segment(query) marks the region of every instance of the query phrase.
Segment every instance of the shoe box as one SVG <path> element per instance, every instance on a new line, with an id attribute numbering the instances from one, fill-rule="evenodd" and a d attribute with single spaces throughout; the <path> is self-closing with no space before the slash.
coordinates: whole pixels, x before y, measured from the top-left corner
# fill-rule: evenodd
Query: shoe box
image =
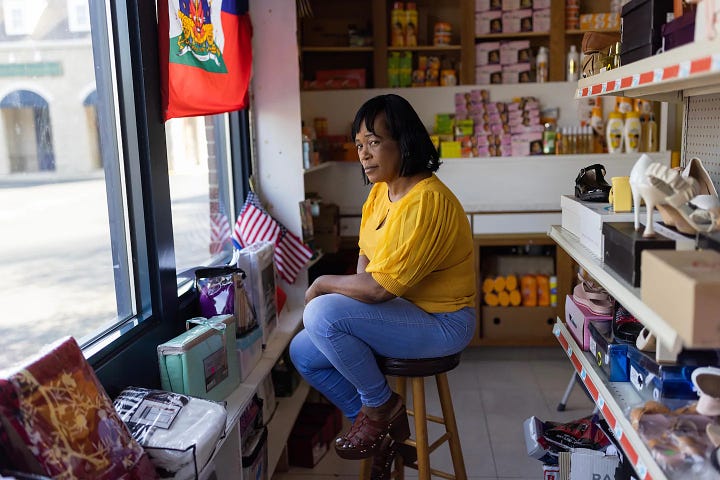
<path id="1" fill-rule="evenodd" d="M 720 348 L 720 323 L 717 316 L 720 311 L 720 253 L 710 250 L 696 251 L 647 251 L 642 253 L 642 268 L 641 299 L 669 325 L 681 338 L 686 348 Z"/>
<path id="2" fill-rule="evenodd" d="M 590 250 L 592 254 L 602 260 L 604 255 L 603 240 L 603 223 L 608 222 L 634 222 L 634 212 L 614 212 L 611 203 L 591 202 L 583 202 L 571 195 L 562 195 L 561 200 L 561 227 L 579 238 L 581 244 Z M 644 206 L 639 213 L 644 216 Z"/>
<path id="3" fill-rule="evenodd" d="M 667 22 L 667 14 L 673 12 L 673 0 L 631 0 L 621 7 L 621 20 L 623 27 L 621 31 L 621 48 L 620 57 L 622 65 L 626 65 L 638 60 L 654 55 L 662 45 L 662 26 Z"/>
<path id="4" fill-rule="evenodd" d="M 602 229 L 604 240 L 604 263 L 611 268 L 622 278 L 634 287 L 639 287 L 641 282 L 641 251 L 646 250 L 656 249 L 675 250 L 675 241 L 656 233 L 656 237 L 644 238 L 642 232 L 634 230 L 634 223 L 626 222 L 609 222 L 603 224 Z"/>
<path id="5" fill-rule="evenodd" d="M 630 382 L 644 401 L 652 400 L 663 403 L 671 409 L 676 409 L 698 400 L 691 378 L 692 371 L 696 368 L 695 366 L 658 364 L 654 359 L 631 345 L 627 345 L 627 353 L 629 364 L 629 372 Z"/>
<path id="6" fill-rule="evenodd" d="M 339 409 L 332 405 L 317 403 L 306 403 L 301 410 L 287 442 L 288 456 L 288 461 L 290 465 L 308 468 L 313 468 L 320 460 L 332 445 L 335 438 L 340 431 L 342 423 L 342 415 Z"/>
<path id="7" fill-rule="evenodd" d="M 591 322 L 603 323 L 607 325 L 606 329 L 610 329 L 612 315 L 603 315 L 594 313 L 588 308 L 576 302 L 572 295 L 567 295 L 565 305 L 565 321 L 571 334 L 583 351 L 588 351 L 590 347 L 591 336 L 589 326 Z"/>
<path id="8" fill-rule="evenodd" d="M 615 343 L 612 338 L 609 322 L 597 322 L 591 321 L 589 324 L 590 339 L 589 350 L 592 354 L 597 366 L 605 373 L 610 381 L 615 382 L 625 382 L 629 381 L 629 361 L 627 355 L 628 344 Z"/>

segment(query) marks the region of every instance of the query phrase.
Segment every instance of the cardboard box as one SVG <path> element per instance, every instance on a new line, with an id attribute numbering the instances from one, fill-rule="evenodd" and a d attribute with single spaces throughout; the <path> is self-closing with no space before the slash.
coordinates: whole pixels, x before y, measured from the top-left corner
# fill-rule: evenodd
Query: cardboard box
<path id="1" fill-rule="evenodd" d="M 579 238 L 580 243 L 590 250 L 592 254 L 602 260 L 604 255 L 604 250 L 602 226 L 604 222 L 634 222 L 634 212 L 620 213 L 614 213 L 611 203 L 583 202 L 571 195 L 562 195 L 561 200 L 561 227 Z M 641 207 L 640 215 L 644 218 L 645 207 Z"/>
<path id="2" fill-rule="evenodd" d="M 570 454 L 570 471 L 569 480 L 610 479 L 614 478 L 616 469 L 619 464 L 619 457 L 614 455 L 607 455 L 603 452 L 581 448 L 577 448 Z"/>
<path id="3" fill-rule="evenodd" d="M 720 322 L 717 317 L 720 310 L 720 253 L 709 250 L 702 251 L 643 251 L 642 256 L 642 264 L 641 299 L 677 332 L 686 348 L 720 348 Z"/>
<path id="4" fill-rule="evenodd" d="M 565 319 L 568 329 L 580 347 L 585 351 L 589 351 L 591 337 L 589 327 L 589 322 L 602 322 L 606 323 L 612 320 L 612 315 L 600 315 L 593 312 L 586 307 L 577 303 L 574 299 L 572 295 L 567 295 L 565 303 Z"/>
<path id="5" fill-rule="evenodd" d="M 604 253 L 603 258 L 606 265 L 614 270 L 617 274 L 634 287 L 639 287 L 641 280 L 641 251 L 650 250 L 666 249 L 675 250 L 675 242 L 658 234 L 651 238 L 644 238 L 641 231 L 635 231 L 633 222 L 605 222 L 602 227 L 604 242 Z"/>

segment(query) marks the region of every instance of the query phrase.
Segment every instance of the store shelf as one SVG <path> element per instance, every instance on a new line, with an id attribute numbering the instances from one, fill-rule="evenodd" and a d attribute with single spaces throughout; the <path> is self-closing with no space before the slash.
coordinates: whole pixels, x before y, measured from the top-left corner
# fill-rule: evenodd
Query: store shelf
<path id="1" fill-rule="evenodd" d="M 515 33 L 493 33 L 489 34 L 477 35 L 475 37 L 476 40 L 492 40 L 496 39 L 519 38 L 546 37 L 550 36 L 550 32 L 519 32 Z"/>
<path id="2" fill-rule="evenodd" d="M 682 101 L 685 97 L 720 92 L 720 38 L 714 41 L 703 41 L 690 43 L 671 50 L 579 81 L 575 98 L 582 98 L 608 94 L 632 97 L 642 97 L 652 100 L 676 102 Z"/>
<path id="3" fill-rule="evenodd" d="M 310 386 L 303 380 L 291 397 L 279 398 L 277 408 L 268 426 L 268 474 L 272 476 L 274 472 L 291 431 L 302 406 L 310 390 Z"/>
<path id="4" fill-rule="evenodd" d="M 330 167 L 336 163 L 345 163 L 343 162 L 338 162 L 330 161 L 328 162 L 324 162 L 304 170 L 305 175 L 306 174 L 323 170 Z"/>
<path id="5" fill-rule="evenodd" d="M 618 34 L 620 33 L 620 29 L 592 29 L 588 30 L 578 29 L 569 29 L 565 31 L 566 35 L 577 35 L 584 34 L 590 32 L 610 33 L 614 33 Z"/>
<path id="6" fill-rule="evenodd" d="M 373 52 L 375 48 L 372 46 L 362 47 L 340 46 L 301 46 L 301 52 L 306 53 L 350 53 Z"/>
<path id="7" fill-rule="evenodd" d="M 640 480 L 667 480 L 666 476 L 638 434 L 632 427 L 625 414 L 629 409 L 644 402 L 629 382 L 609 382 L 604 374 L 597 370 L 589 354 L 581 350 L 564 324 L 559 319 L 552 331 L 573 365 L 598 408 L 609 425 L 627 457 L 633 466 Z"/>
<path id="8" fill-rule="evenodd" d="M 208 471 L 212 470 L 216 457 L 220 454 L 226 442 L 234 430 L 242 413 L 249 404 L 259 385 L 270 372 L 301 325 L 303 308 L 297 308 L 292 310 L 282 311 L 279 316 L 280 320 L 277 328 L 272 334 L 259 362 L 254 368 L 244 382 L 225 399 L 227 412 L 226 431 L 227 435 L 219 441 L 214 454 L 205 468 L 200 474 L 201 478 L 207 478 Z M 294 418 L 285 418 L 284 420 L 292 425 Z M 227 446 L 233 446 L 230 442 Z M 238 450 L 237 455 L 241 455 Z"/>
<path id="9" fill-rule="evenodd" d="M 447 45 L 443 46 L 425 45 L 421 45 L 419 46 L 389 46 L 387 51 L 423 51 L 421 52 L 430 51 L 435 51 L 439 52 L 446 51 L 460 51 L 462 47 L 459 45 Z"/>
<path id="10" fill-rule="evenodd" d="M 581 266 L 586 270 L 588 274 L 607 290 L 610 295 L 646 326 L 667 349 L 672 356 L 676 356 L 682 348 L 682 342 L 678 334 L 669 324 L 646 305 L 640 298 L 640 289 L 631 286 L 585 247 L 580 242 L 577 237 L 559 226 L 551 226 L 549 236 L 569 255 Z"/>

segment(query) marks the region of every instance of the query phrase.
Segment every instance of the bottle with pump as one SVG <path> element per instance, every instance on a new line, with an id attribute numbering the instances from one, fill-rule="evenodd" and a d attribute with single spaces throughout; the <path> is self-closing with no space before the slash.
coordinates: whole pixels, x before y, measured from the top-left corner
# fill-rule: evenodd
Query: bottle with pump
<path id="1" fill-rule="evenodd" d="M 567 56 L 567 71 L 566 80 L 569 82 L 574 82 L 578 81 L 579 77 L 579 53 L 576 49 L 576 45 L 571 45 L 570 50 Z"/>
<path id="2" fill-rule="evenodd" d="M 542 45 L 539 49 L 536 60 L 536 81 L 539 83 L 544 83 L 548 81 L 548 55 L 547 48 Z"/>
<path id="3" fill-rule="evenodd" d="M 390 32 L 391 46 L 405 46 L 405 29 L 407 20 L 404 3 L 402 2 L 394 2 L 391 12 L 391 28 Z"/>
<path id="4" fill-rule="evenodd" d="M 639 152 L 641 144 L 641 131 L 642 129 L 640 119 L 640 113 L 636 111 L 626 112 L 626 116 L 623 130 L 623 134 L 625 147 L 625 152 L 630 153 Z"/>
<path id="5" fill-rule="evenodd" d="M 418 11 L 415 2 L 407 2 L 406 6 L 405 41 L 405 46 L 417 46 L 418 24 Z"/>
<path id="6" fill-rule="evenodd" d="M 624 127 L 623 116 L 620 112 L 614 111 L 608 115 L 608 121 L 606 126 L 607 146 L 609 153 L 621 153 L 623 150 L 623 145 Z"/>

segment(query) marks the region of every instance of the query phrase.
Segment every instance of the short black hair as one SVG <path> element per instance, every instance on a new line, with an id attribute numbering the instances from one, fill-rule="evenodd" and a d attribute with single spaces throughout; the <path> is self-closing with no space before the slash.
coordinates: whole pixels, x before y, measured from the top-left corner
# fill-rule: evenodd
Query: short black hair
<path id="1" fill-rule="evenodd" d="M 351 134 L 353 141 L 364 124 L 371 133 L 376 133 L 374 129 L 374 122 L 379 114 L 384 113 L 387 126 L 393 139 L 398 142 L 401 156 L 400 176 L 407 177 L 425 171 L 434 172 L 438 170 L 440 164 L 438 152 L 417 113 L 406 99 L 396 94 L 378 95 L 365 102 L 358 111 L 353 122 Z M 366 183 L 370 183 L 363 170 L 363 177 Z"/>

